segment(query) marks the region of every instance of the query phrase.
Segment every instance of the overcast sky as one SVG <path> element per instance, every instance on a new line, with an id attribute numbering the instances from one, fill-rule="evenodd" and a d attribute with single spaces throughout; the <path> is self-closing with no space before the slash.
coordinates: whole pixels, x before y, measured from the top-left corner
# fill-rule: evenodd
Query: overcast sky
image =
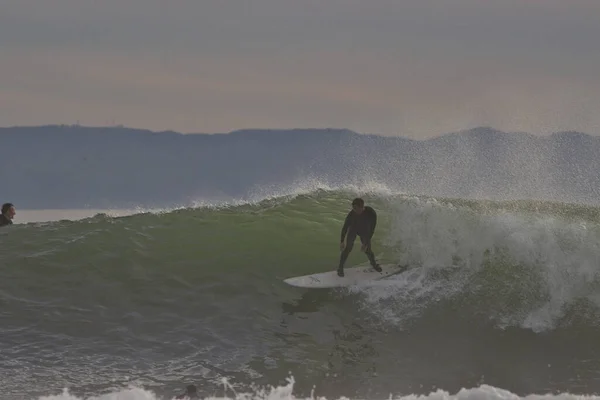
<path id="1" fill-rule="evenodd" d="M 168 0 L 1 0 L 0 5 L 0 126 L 77 123 L 84 125 L 121 125 L 156 130 L 215 133 L 247 128 L 346 128 L 365 133 L 423 138 L 483 125 L 509 131 L 525 131 L 538 134 L 570 129 L 600 135 L 600 0 Z"/>

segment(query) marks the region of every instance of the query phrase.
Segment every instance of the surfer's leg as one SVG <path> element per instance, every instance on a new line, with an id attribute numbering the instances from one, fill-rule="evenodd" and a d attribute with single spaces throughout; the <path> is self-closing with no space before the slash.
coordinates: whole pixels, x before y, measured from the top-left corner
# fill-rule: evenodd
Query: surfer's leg
<path id="1" fill-rule="evenodd" d="M 365 252 L 368 258 L 371 265 L 376 271 L 381 272 L 381 268 L 377 263 L 375 259 L 375 256 L 371 248 L 371 244 L 369 240 L 365 238 L 361 237 L 361 242 L 366 245 Z"/>
<path id="2" fill-rule="evenodd" d="M 357 233 L 349 231 L 347 235 L 346 240 L 346 245 L 340 256 L 339 266 L 337 271 L 339 276 L 344 276 L 343 268 L 349 254 L 352 251 L 354 242 L 356 238 L 356 234 Z"/>

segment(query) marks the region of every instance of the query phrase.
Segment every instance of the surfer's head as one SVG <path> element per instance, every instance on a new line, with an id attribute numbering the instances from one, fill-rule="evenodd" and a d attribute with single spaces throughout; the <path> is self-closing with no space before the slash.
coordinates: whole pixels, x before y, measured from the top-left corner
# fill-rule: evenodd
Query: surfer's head
<path id="1" fill-rule="evenodd" d="M 195 385 L 189 385 L 186 387 L 186 391 L 185 396 L 191 399 L 199 397 L 198 396 L 197 389 Z"/>
<path id="2" fill-rule="evenodd" d="M 1 213 L 7 217 L 7 218 L 12 219 L 16 213 L 14 205 L 11 203 L 6 203 L 2 205 Z"/>
<path id="3" fill-rule="evenodd" d="M 186 392 L 188 395 L 192 395 L 197 393 L 197 389 L 195 385 L 188 385 L 186 388 Z"/>
<path id="4" fill-rule="evenodd" d="M 195 385 L 187 385 L 185 393 L 181 394 L 176 397 L 176 399 L 193 399 L 198 398 L 198 396 L 197 389 Z"/>
<path id="5" fill-rule="evenodd" d="M 355 213 L 360 214 L 364 211 L 364 200 L 360 198 L 355 198 L 352 202 L 352 208 Z"/>

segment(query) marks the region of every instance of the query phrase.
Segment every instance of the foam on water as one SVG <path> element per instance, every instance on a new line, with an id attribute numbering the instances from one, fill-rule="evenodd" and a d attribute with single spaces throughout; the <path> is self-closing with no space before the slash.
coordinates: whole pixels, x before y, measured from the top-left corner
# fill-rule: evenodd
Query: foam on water
<path id="1" fill-rule="evenodd" d="M 552 394 L 531 394 L 524 396 L 520 396 L 507 390 L 489 385 L 482 385 L 472 388 L 464 388 L 455 393 L 449 393 L 441 388 L 424 395 L 414 394 L 390 395 L 387 399 L 402 400 L 505 400 L 509 399 L 540 400 L 593 400 L 600 399 L 600 396 L 592 395 L 581 395 L 568 393 Z M 230 389 L 231 395 L 204 397 L 203 400 L 327 400 L 326 397 L 313 396 L 304 398 L 294 396 L 293 392 L 294 386 L 294 379 L 290 378 L 287 385 L 278 386 L 265 389 L 257 389 L 253 392 L 245 393 L 237 393 Z M 152 391 L 137 387 L 133 387 L 98 396 L 84 398 L 72 395 L 66 388 L 61 394 L 41 396 L 38 400 L 162 400 L 172 399 L 175 397 L 158 396 Z M 339 400 L 359 400 L 346 397 L 338 397 Z M 377 400 L 375 399 L 360 399 L 364 400 Z"/>
<path id="2" fill-rule="evenodd" d="M 391 225 L 388 235 L 384 240 L 386 246 L 396 251 L 392 258 L 401 263 L 421 267 L 417 270 L 358 288 L 364 293 L 368 305 L 386 300 L 395 304 L 395 308 L 379 311 L 385 319 L 399 325 L 441 299 L 447 300 L 476 290 L 477 276 L 485 274 L 492 260 L 507 271 L 519 265 L 530 274 L 535 274 L 539 288 L 530 286 L 526 289 L 534 292 L 540 288 L 543 301 L 537 305 L 532 300 L 528 307 L 508 313 L 497 320 L 498 326 L 518 326 L 539 332 L 552 329 L 564 315 L 566 308 L 581 299 L 585 299 L 600 309 L 597 293 L 600 280 L 600 271 L 597 261 L 600 239 L 600 226 L 589 222 L 574 221 L 548 215 L 517 213 L 500 210 L 485 212 L 475 211 L 466 206 L 459 206 L 430 199 L 407 198 L 389 201 Z M 380 310 L 385 307 L 366 306 L 371 309 Z"/>

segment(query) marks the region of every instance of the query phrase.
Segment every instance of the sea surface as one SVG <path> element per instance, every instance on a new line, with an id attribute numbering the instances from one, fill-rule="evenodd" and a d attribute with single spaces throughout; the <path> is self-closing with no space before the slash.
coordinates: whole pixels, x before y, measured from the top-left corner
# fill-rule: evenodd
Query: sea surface
<path id="1" fill-rule="evenodd" d="M 18 210 L 14 225 L 0 229 L 0 399 L 171 399 L 190 384 L 196 385 L 202 398 L 255 399 L 324 398 L 374 399 L 407 398 L 513 399 L 518 397 L 567 399 L 600 393 L 600 207 L 533 201 L 508 202 L 422 197 L 375 190 L 362 191 L 325 189 L 235 203 L 153 210 Z M 412 268 L 399 276 L 350 288 L 311 291 L 285 285 L 284 278 L 336 269 L 338 260 L 340 229 L 353 197 L 360 195 L 378 212 L 379 220 L 373 247 L 380 262 L 409 264 Z M 367 260 L 356 245 L 346 266 L 367 265 Z"/>

